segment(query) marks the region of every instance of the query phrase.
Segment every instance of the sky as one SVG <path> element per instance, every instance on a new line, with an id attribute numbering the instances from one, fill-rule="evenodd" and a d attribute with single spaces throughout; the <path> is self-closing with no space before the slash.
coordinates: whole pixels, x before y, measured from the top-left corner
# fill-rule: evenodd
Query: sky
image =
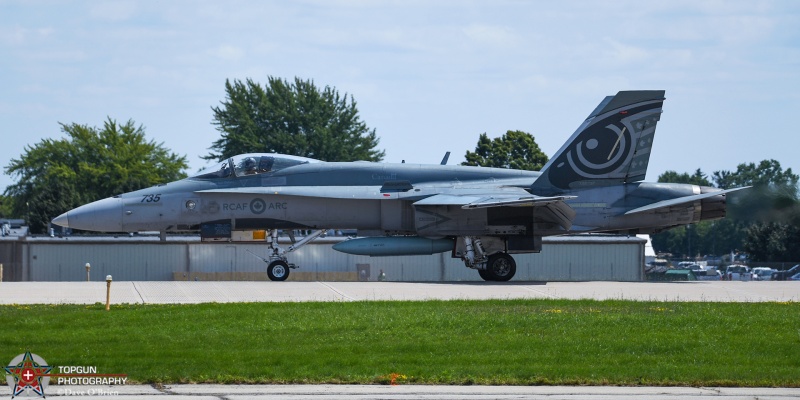
<path id="1" fill-rule="evenodd" d="M 510 129 L 531 133 L 542 150 L 551 157 L 604 97 L 625 90 L 667 90 L 664 111 L 657 132 L 646 180 L 655 181 L 663 171 L 694 172 L 735 171 L 738 164 L 773 159 L 800 174 L 800 134 L 795 126 L 800 113 L 800 2 L 794 1 L 507 1 L 141 1 L 0 1 L 0 168 L 43 140 L 64 138 L 60 123 L 101 127 L 108 118 L 121 122 L 132 120 L 143 126 L 148 138 L 189 159 L 189 175 L 208 164 L 200 158 L 221 135 L 212 124 L 212 108 L 225 100 L 224 81 L 251 79 L 265 85 L 268 77 L 312 79 L 318 87 L 329 86 L 354 97 L 362 120 L 377 132 L 386 162 L 439 163 L 446 151 L 451 151 L 450 164 L 461 163 L 467 150 L 474 150 L 481 132 L 497 138 Z M 0 191 L 14 182 L 14 177 L 0 173 Z"/>

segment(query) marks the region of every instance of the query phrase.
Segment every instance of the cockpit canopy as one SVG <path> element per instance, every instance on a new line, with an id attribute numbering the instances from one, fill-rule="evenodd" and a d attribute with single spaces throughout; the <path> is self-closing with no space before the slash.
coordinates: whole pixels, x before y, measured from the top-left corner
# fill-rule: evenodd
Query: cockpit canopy
<path id="1" fill-rule="evenodd" d="M 318 160 L 296 156 L 273 154 L 252 153 L 248 154 L 239 155 L 223 161 L 216 165 L 202 170 L 196 175 L 192 177 L 196 179 L 214 179 L 231 177 L 233 174 L 237 177 L 269 173 L 273 173 L 280 170 L 294 166 L 304 164 L 321 162 Z"/>

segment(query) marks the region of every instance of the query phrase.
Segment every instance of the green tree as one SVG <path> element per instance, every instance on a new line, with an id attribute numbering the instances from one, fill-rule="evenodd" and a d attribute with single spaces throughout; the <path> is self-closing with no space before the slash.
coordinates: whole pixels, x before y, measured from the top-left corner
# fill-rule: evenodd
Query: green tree
<path id="1" fill-rule="evenodd" d="M 11 198 L 6 196 L 0 195 L 0 218 L 13 218 L 11 205 L 12 203 Z"/>
<path id="2" fill-rule="evenodd" d="M 717 171 L 713 173 L 713 180 L 717 187 L 726 188 L 753 186 L 749 189 L 727 195 L 727 217 L 721 220 L 700 222 L 691 226 L 666 231 L 652 236 L 654 249 L 690 257 L 697 254 L 718 254 L 741 248 L 757 261 L 800 261 L 800 253 L 794 250 L 800 237 L 800 205 L 797 194 L 798 177 L 789 169 L 784 171 L 777 160 L 765 160 L 758 163 L 741 163 L 735 171 Z M 659 177 L 659 182 L 702 184 L 708 183 L 704 174 L 699 169 L 692 175 L 668 171 Z"/>
<path id="3" fill-rule="evenodd" d="M 724 189 L 746 186 L 775 186 L 792 191 L 796 196 L 798 181 L 799 177 L 792 172 L 791 168 L 783 170 L 779 162 L 773 159 L 761 161 L 757 166 L 755 163 L 743 163 L 738 165 L 736 172 L 726 171 L 715 171 L 713 174 L 713 179 L 717 187 Z"/>
<path id="4" fill-rule="evenodd" d="M 374 129 L 369 129 L 359 116 L 355 100 L 346 94 L 342 97 L 337 90 L 328 86 L 321 90 L 310 80 L 295 79 L 293 83 L 269 76 L 267 85 L 263 87 L 250 79 L 225 83 L 226 99 L 220 106 L 212 107 L 214 115 L 213 123 L 222 135 L 209 149 L 213 151 L 203 158 L 210 160 L 221 160 L 238 154 L 258 152 L 277 153 L 308 157 L 328 161 L 381 161 L 386 153 L 374 149 L 379 142 Z"/>
<path id="5" fill-rule="evenodd" d="M 548 162 L 548 156 L 542 152 L 532 135 L 522 131 L 509 131 L 501 137 L 490 140 L 486 133 L 481 134 L 474 152 L 466 151 L 465 160 L 461 165 L 505 168 L 538 171 Z"/>
<path id="6" fill-rule="evenodd" d="M 754 261 L 793 262 L 800 260 L 800 249 L 797 245 L 800 241 L 800 227 L 796 224 L 769 222 L 760 222 L 749 225 L 747 229 L 747 237 L 744 244 L 744 249 Z"/>
<path id="7" fill-rule="evenodd" d="M 739 222 L 743 232 L 743 248 L 755 261 L 800 261 L 800 252 L 796 251 L 798 241 L 800 234 L 800 201 L 798 201 L 798 182 L 800 178 L 789 169 L 783 170 L 778 161 L 771 159 L 756 163 L 743 163 L 738 165 L 736 172 L 724 171 L 714 172 L 714 179 L 718 186 L 723 188 L 747 186 L 752 186 L 752 188 L 732 196 L 729 202 L 729 216 Z"/>
<path id="8" fill-rule="evenodd" d="M 655 250 L 683 257 L 692 257 L 698 254 L 710 254 L 715 252 L 716 240 L 714 229 L 718 229 L 713 222 L 706 221 L 676 229 L 672 229 L 650 236 Z M 693 174 L 681 173 L 671 170 L 664 172 L 659 176 L 657 181 L 661 183 L 676 183 L 691 184 L 703 186 L 712 186 L 705 174 L 698 168 Z"/>
<path id="9" fill-rule="evenodd" d="M 12 201 L 11 209 L 14 215 L 25 217 L 33 233 L 44 233 L 51 219 L 76 206 L 113 195 L 183 178 L 187 167 L 186 157 L 171 153 L 161 144 L 146 140 L 143 126 L 136 127 L 134 122 L 130 120 L 123 125 L 109 118 L 101 129 L 77 124 L 60 124 L 67 138 L 58 140 L 46 139 L 32 146 L 28 146 L 18 160 L 13 158 L 4 171 L 18 181 L 5 189 L 5 193 Z"/>
<path id="10" fill-rule="evenodd" d="M 691 175 L 684 173 L 680 174 L 675 171 L 670 170 L 665 172 L 658 177 L 658 182 L 665 183 L 679 183 L 692 184 L 702 186 L 712 186 L 711 182 L 707 178 L 705 174 L 699 168 Z"/>

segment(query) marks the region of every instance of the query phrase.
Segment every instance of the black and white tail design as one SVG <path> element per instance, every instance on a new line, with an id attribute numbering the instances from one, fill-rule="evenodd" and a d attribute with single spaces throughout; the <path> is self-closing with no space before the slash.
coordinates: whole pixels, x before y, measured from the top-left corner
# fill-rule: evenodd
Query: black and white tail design
<path id="1" fill-rule="evenodd" d="M 565 144 L 544 167 L 540 176 L 532 185 L 533 193 L 553 193 L 583 188 L 612 185 L 643 180 L 646 173 L 656 128 L 662 109 L 665 91 L 622 91 L 613 96 L 606 97 L 590 115 Z"/>

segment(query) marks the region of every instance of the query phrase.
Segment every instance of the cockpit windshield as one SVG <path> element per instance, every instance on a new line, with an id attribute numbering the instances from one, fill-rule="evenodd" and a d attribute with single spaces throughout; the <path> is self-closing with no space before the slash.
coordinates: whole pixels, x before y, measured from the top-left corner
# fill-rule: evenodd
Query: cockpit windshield
<path id="1" fill-rule="evenodd" d="M 221 162 L 214 166 L 202 170 L 193 178 L 200 179 L 210 179 L 225 178 L 231 176 L 230 159 Z"/>
<path id="2" fill-rule="evenodd" d="M 202 170 L 199 174 L 193 177 L 197 179 L 213 179 L 230 177 L 232 174 L 231 165 L 233 165 L 233 171 L 236 177 L 261 174 L 270 173 L 294 166 L 320 161 L 303 157 L 274 154 L 243 154 L 224 161 L 213 167 Z"/>

